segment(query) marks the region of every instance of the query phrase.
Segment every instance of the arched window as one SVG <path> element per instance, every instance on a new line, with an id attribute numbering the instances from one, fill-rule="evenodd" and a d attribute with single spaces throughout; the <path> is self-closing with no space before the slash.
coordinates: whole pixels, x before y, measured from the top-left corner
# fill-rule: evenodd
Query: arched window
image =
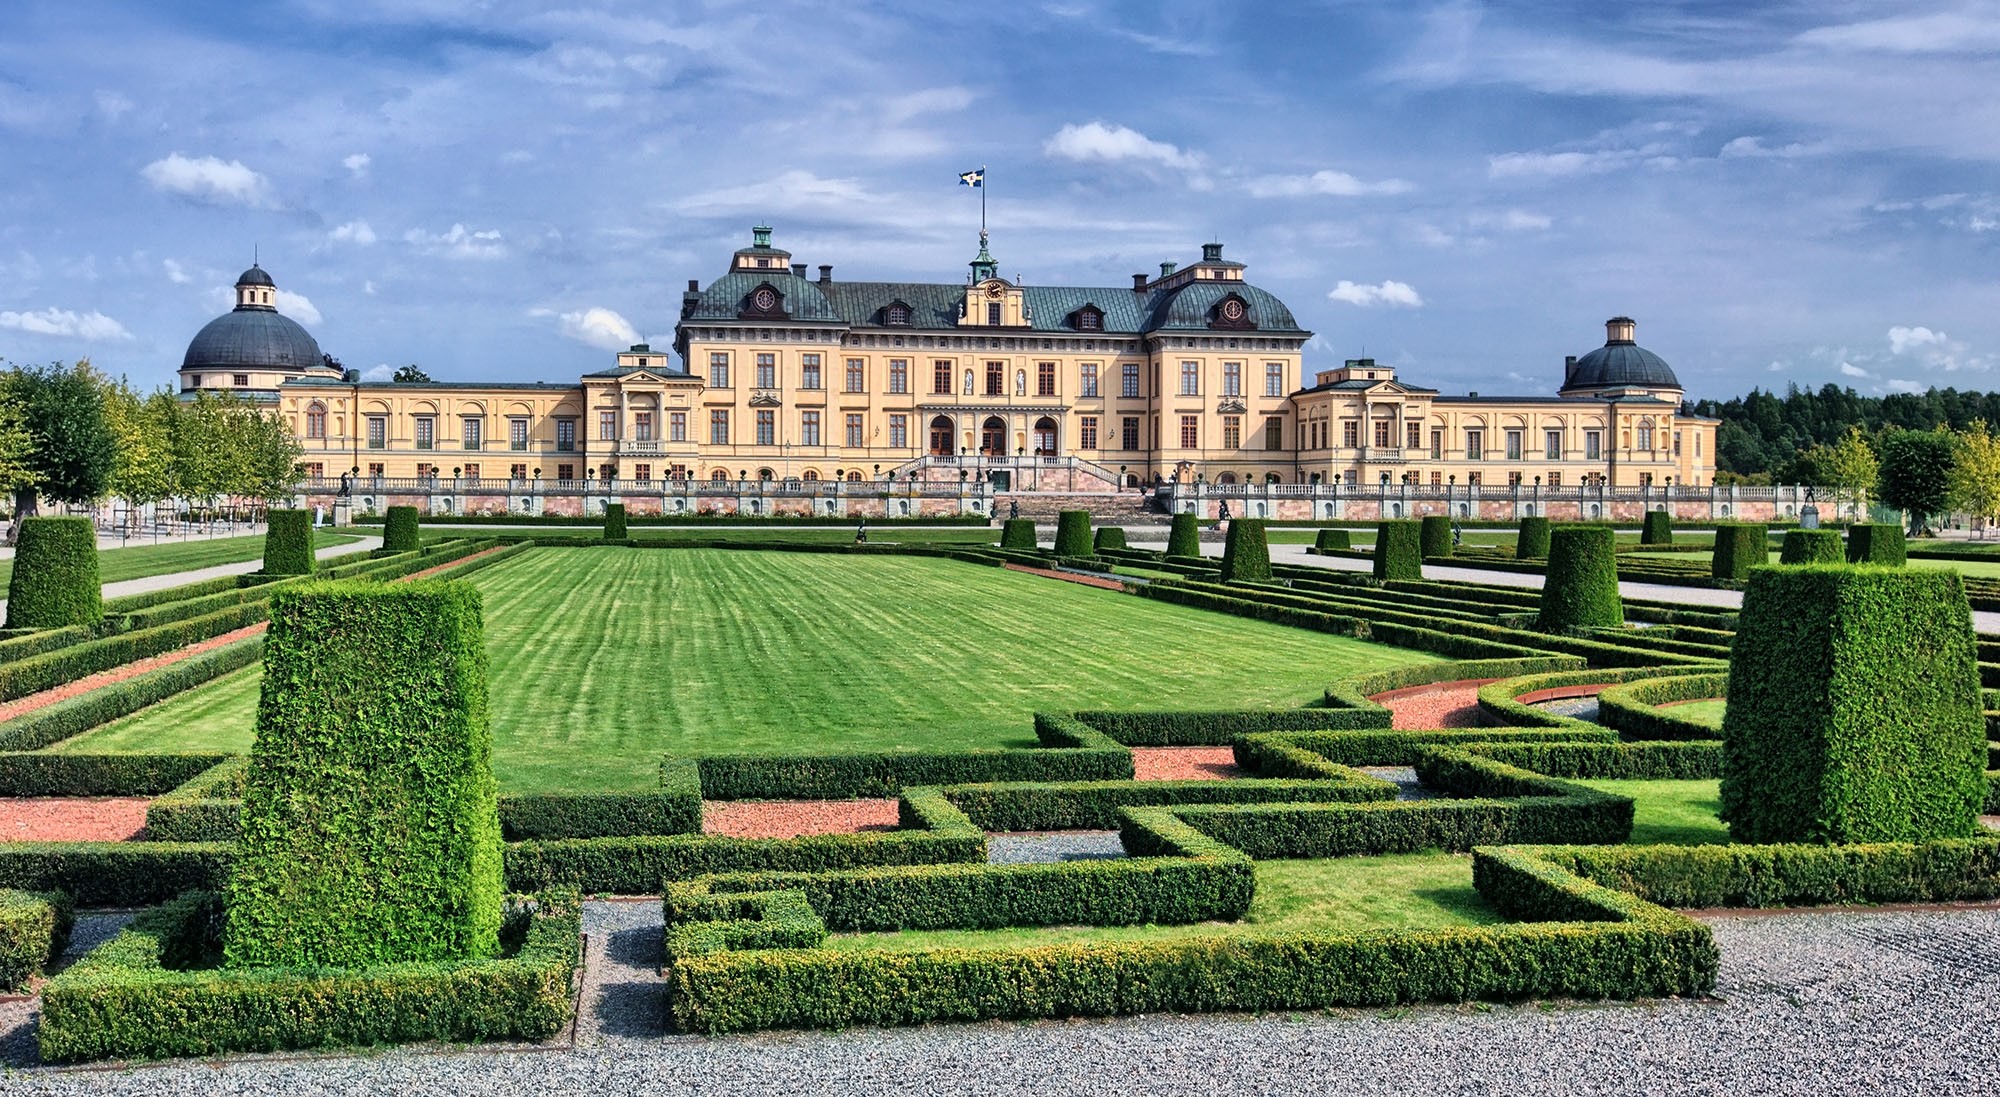
<path id="1" fill-rule="evenodd" d="M 1235 473 L 1224 472 L 1217 477 L 1217 483 L 1224 485 L 1233 485 L 1236 481 Z"/>
<path id="2" fill-rule="evenodd" d="M 889 305 L 886 312 L 886 322 L 891 325 L 907 325 L 910 321 L 910 311 L 908 306 L 900 303 Z"/>
<path id="3" fill-rule="evenodd" d="M 711 472 L 711 482 L 718 483 L 725 483 L 730 479 L 726 469 L 718 468 Z"/>
<path id="4" fill-rule="evenodd" d="M 1654 432 L 1651 420 L 1643 420 L 1638 429 L 1638 443 L 1637 448 L 1642 451 L 1653 451 L 1653 438 Z"/>
<path id="5" fill-rule="evenodd" d="M 306 413 L 306 435 L 308 439 L 321 440 L 326 439 L 326 410 L 324 405 L 316 401 L 309 406 Z"/>
<path id="6" fill-rule="evenodd" d="M 761 481 L 770 481 L 776 478 L 773 470 L 769 468 L 760 468 L 757 473 L 758 477 Z"/>
<path id="7" fill-rule="evenodd" d="M 1267 473 L 1265 476 L 1265 482 L 1268 484 L 1282 484 L 1282 477 L 1276 473 Z"/>
<path id="8" fill-rule="evenodd" d="M 862 482 L 862 474 L 858 471 L 850 471 L 847 475 L 848 482 Z"/>
<path id="9" fill-rule="evenodd" d="M 820 480 L 820 475 L 816 470 L 808 469 L 802 475 L 802 480 L 808 482 L 816 482 Z"/>

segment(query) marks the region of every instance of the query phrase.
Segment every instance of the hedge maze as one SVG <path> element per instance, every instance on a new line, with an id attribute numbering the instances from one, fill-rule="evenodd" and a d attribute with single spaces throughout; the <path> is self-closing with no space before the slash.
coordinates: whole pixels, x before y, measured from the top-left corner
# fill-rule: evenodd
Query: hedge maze
<path id="1" fill-rule="evenodd" d="M 1170 552 L 1135 550 L 1064 514 L 1053 551 L 1036 547 L 1031 523 L 997 545 L 740 544 L 747 550 L 946 557 L 960 567 L 1061 564 L 1121 587 L 1100 597 L 1144 599 L 1428 653 L 1433 659 L 1358 675 L 1331 665 L 1318 702 L 1296 708 L 1234 708 L 1166 693 L 1145 710 L 1045 708 L 1004 748 L 840 750 L 804 731 L 786 751 L 663 757 L 631 791 L 495 794 L 480 596 L 469 583 L 395 580 L 443 568 L 451 579 L 552 543 L 602 553 L 648 552 L 642 541 L 539 537 L 445 540 L 295 578 L 265 573 L 107 603 L 102 622 L 63 623 L 0 639 L 0 699 L 24 697 L 266 620 L 269 630 L 0 722 L 0 795 L 150 797 L 145 833 L 129 842 L 0 842 L 0 988 L 30 982 L 64 951 L 74 908 L 146 907 L 127 929 L 48 978 L 36 1040 L 50 1063 L 429 1040 L 546 1039 L 572 1018 L 581 893 L 652 897 L 663 917 L 657 1015 L 670 1032 L 1551 998 L 1624 999 L 1710 993 L 1720 960 L 1713 936 L 1681 908 L 1989 899 L 2000 895 L 2000 842 L 1974 825 L 1995 787 L 1987 768 L 2000 642 L 1974 638 L 1957 576 L 1835 564 L 1750 567 L 1743 613 L 1617 598 L 1618 556 L 1607 528 L 1523 526 L 1524 548 L 1548 533 L 1549 592 L 1423 580 L 1420 524 L 1383 523 L 1373 575 L 1272 563 L 1262 522 L 1236 520 L 1223 560 L 1200 559 L 1192 515 L 1176 519 Z M 259 661 L 264 666 L 256 745 L 245 755 L 61 753 L 62 742 Z M 1410 856 L 1459 880 L 1456 922 L 1387 927 L 1262 907 L 1287 873 L 1325 873 Z M 729 838 L 704 830 L 715 802 L 893 797 L 896 828 L 782 838 Z M 1725 805 L 1704 845 L 1634 842 L 1648 802 L 1618 782 L 1687 782 Z M 996 833 L 1112 831 L 1125 856 L 1047 863 L 990 861 Z M 1386 693 L 1475 684 L 1480 726 L 1397 728 Z M 1139 779 L 1146 750 L 1225 750 L 1236 770 L 1222 779 Z M 1724 733 L 1678 706 L 1727 699 Z M 1546 707 L 1582 693 L 1598 699 L 1594 720 Z M 1347 554 L 1344 535 L 1314 547 Z"/>

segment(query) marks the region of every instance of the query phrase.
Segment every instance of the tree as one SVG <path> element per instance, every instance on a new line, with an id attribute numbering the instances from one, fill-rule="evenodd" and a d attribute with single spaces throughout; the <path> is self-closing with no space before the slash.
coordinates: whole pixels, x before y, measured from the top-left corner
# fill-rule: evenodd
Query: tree
<path id="1" fill-rule="evenodd" d="M 1950 497 L 1951 481 L 1956 446 L 1952 435 L 1936 431 L 1893 430 L 1885 434 L 1881 444 L 1879 497 L 1886 505 L 1905 511 L 1912 534 L 1920 531 L 1928 518 L 1946 510 Z"/>
<path id="2" fill-rule="evenodd" d="M 1951 474 L 1949 499 L 1952 507 L 1977 518 L 1982 536 L 1993 515 L 2000 511 L 2000 439 L 1989 433 L 1983 421 L 1975 420 L 1963 431 L 1955 435 L 1955 462 Z"/>
<path id="3" fill-rule="evenodd" d="M 116 455 L 107 486 L 108 493 L 127 501 L 130 521 L 136 525 L 139 505 L 164 499 L 172 494 L 169 434 L 173 397 L 163 392 L 143 399 L 126 379 L 106 380 L 104 390 L 106 424 L 116 443 Z"/>
<path id="4" fill-rule="evenodd" d="M 1873 448 L 1859 426 L 1850 425 L 1840 441 L 1830 446 L 1818 447 L 1820 452 L 1819 466 L 1824 485 L 1833 489 L 1838 505 L 1860 508 L 1867 493 L 1873 490 L 1879 478 L 1879 462 Z"/>
<path id="5" fill-rule="evenodd" d="M 391 378 L 394 383 L 433 383 L 433 379 L 415 364 L 410 364 L 397 369 Z"/>
<path id="6" fill-rule="evenodd" d="M 9 386 L 0 385 L 0 493 L 11 493 L 32 484 L 34 476 L 32 462 L 33 437 L 28 428 L 25 412 Z"/>
<path id="7" fill-rule="evenodd" d="M 105 494 L 116 458 L 116 441 L 107 425 L 101 381 L 85 359 L 70 367 L 16 368 L 5 376 L 5 387 L 16 403 L 32 444 L 27 464 L 32 475 L 27 483 L 15 487 L 17 518 L 38 514 L 38 496 L 46 496 L 57 502 L 79 504 L 94 501 Z"/>

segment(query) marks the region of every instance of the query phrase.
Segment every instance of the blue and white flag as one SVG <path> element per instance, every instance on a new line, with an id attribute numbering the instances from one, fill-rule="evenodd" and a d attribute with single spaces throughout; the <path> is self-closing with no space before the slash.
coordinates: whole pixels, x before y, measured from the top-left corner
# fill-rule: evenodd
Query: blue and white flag
<path id="1" fill-rule="evenodd" d="M 958 177 L 961 185 L 976 187 L 983 187 L 985 168 L 960 173 Z"/>

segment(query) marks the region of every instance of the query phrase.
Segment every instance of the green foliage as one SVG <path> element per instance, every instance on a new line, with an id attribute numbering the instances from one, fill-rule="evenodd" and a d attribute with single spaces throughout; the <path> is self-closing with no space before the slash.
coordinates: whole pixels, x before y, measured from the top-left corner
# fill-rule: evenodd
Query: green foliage
<path id="1" fill-rule="evenodd" d="M 628 537 L 626 508 L 624 504 L 614 503 L 604 506 L 604 539 L 608 541 L 622 541 Z"/>
<path id="2" fill-rule="evenodd" d="M 1066 715 L 1041 713 L 1035 716 L 1037 731 L 1066 726 L 1066 720 L 1079 722 L 1119 744 L 1130 746 L 1166 746 L 1231 745 L 1240 734 L 1268 731 L 1342 729 L 1389 726 L 1388 712 L 1376 705 L 1372 710 L 1355 711 L 1338 707 L 1252 710 L 1082 711 Z M 1426 670 L 1438 664 L 1423 664 Z"/>
<path id="3" fill-rule="evenodd" d="M 193 843 L 116 841 L 112 842 L 0 842 L 0 888 L 66 892 L 80 908 L 135 907 L 161 902 L 188 891 L 222 886 L 228 875 L 233 846 L 221 843 Z"/>
<path id="4" fill-rule="evenodd" d="M 1378 524 L 1373 554 L 1373 577 L 1379 580 L 1420 580 L 1422 576 L 1422 563 L 1425 555 L 1420 524 L 1410 520 L 1390 520 Z"/>
<path id="5" fill-rule="evenodd" d="M 1521 518 L 1515 549 L 1515 558 L 1525 560 L 1546 559 L 1550 552 L 1552 521 L 1546 517 L 1530 516 Z"/>
<path id="6" fill-rule="evenodd" d="M 399 384 L 423 384 L 432 383 L 432 378 L 416 364 L 412 363 L 398 368 L 392 376 L 392 382 Z"/>
<path id="7" fill-rule="evenodd" d="M 1712 780 L 1720 776 L 1722 760 L 1719 741 L 1657 742 L 1536 742 L 1504 740 L 1464 744 L 1466 752 L 1548 776 L 1576 780 Z"/>
<path id="8" fill-rule="evenodd" d="M 1272 573 L 1265 521 L 1258 519 L 1237 519 L 1230 521 L 1220 575 L 1223 582 L 1260 582 L 1272 580 Z"/>
<path id="9" fill-rule="evenodd" d="M 1657 707 L 1676 703 L 1727 697 L 1729 677 L 1725 674 L 1690 674 L 1637 680 L 1607 688 L 1599 693 L 1599 721 L 1619 731 L 1624 738 L 1651 740 L 1688 740 L 1717 738 L 1717 729 L 1700 721 L 1679 717 L 1676 709 Z"/>
<path id="10" fill-rule="evenodd" d="M 224 496 L 243 496 L 269 500 L 285 497 L 296 482 L 302 447 L 276 412 L 236 394 L 202 390 L 189 400 L 177 400 L 157 410 L 165 423 L 166 446 L 170 453 L 166 475 L 170 493 L 192 501 L 208 502 Z"/>
<path id="11" fill-rule="evenodd" d="M 253 604 L 233 607 L 192 619 L 110 636 L 9 663 L 0 663 L 0 700 L 10 700 L 60 686 L 98 672 L 169 651 L 255 623 L 264 617 L 264 607 Z"/>
<path id="12" fill-rule="evenodd" d="M 1948 505 L 1958 449 L 1953 436 L 1946 432 L 1927 430 L 1923 431 L 1889 431 L 1882 436 L 1878 497 L 1885 505 L 1907 512 L 1911 529 L 1920 528 L 1930 517 L 1942 513 Z"/>
<path id="13" fill-rule="evenodd" d="M 1125 550 L 1127 546 L 1126 530 L 1121 526 L 1102 526 L 1096 529 L 1093 544 L 1094 554 L 1100 555 L 1107 550 Z"/>
<path id="14" fill-rule="evenodd" d="M 1090 513 L 1086 510 L 1064 510 L 1059 513 L 1053 553 L 1059 557 L 1088 557 L 1093 555 Z"/>
<path id="15" fill-rule="evenodd" d="M 1793 529 L 1785 532 L 1781 545 L 1780 563 L 1784 565 L 1825 564 L 1836 564 L 1844 562 L 1844 549 L 1839 531 L 1831 529 Z"/>
<path id="16" fill-rule="evenodd" d="M 273 509 L 268 512 L 268 520 L 263 567 L 264 573 L 276 575 L 303 575 L 312 573 L 316 561 L 313 543 L 312 512 L 301 509 Z"/>
<path id="17" fill-rule="evenodd" d="M 415 506 L 389 506 L 385 517 L 382 550 L 386 552 L 396 552 L 413 551 L 419 548 L 420 543 L 418 510 Z"/>
<path id="18" fill-rule="evenodd" d="M 486 705 L 485 654 L 479 594 L 467 583 L 423 582 L 404 585 L 314 584 L 273 596 L 254 748 L 247 779 L 238 858 L 230 881 L 225 956 L 232 967 L 309 966 L 363 967 L 371 964 L 481 958 L 496 951 L 501 902 L 501 855 Z"/>
<path id="19" fill-rule="evenodd" d="M 892 795 L 908 787 L 1000 781 L 1129 780 L 1133 774 L 1131 752 L 1079 719 L 1038 713 L 1035 727 L 1046 749 L 1014 750 L 901 750 L 829 753 L 705 755 L 699 759 L 701 787 L 706 798 L 718 800 L 803 798 L 826 799 Z"/>
<path id="20" fill-rule="evenodd" d="M 0 751 L 33 751 L 47 747 L 256 662 L 261 655 L 262 639 L 252 637 L 40 708 L 0 724 Z"/>
<path id="21" fill-rule="evenodd" d="M 1527 852 L 1654 903 L 1677 908 L 1729 908 L 1984 901 L 2000 896 L 2000 840 L 1983 837 L 1966 840 L 1848 845 L 1732 845 L 1541 848 Z"/>
<path id="22" fill-rule="evenodd" d="M 1536 628 L 1553 633 L 1580 628 L 1622 628 L 1625 618 L 1618 586 L 1614 531 L 1604 526 L 1566 525 L 1551 532 L 1549 556 Z"/>
<path id="23" fill-rule="evenodd" d="M 1449 557 L 1454 553 L 1452 518 L 1443 514 L 1422 517 L 1420 538 L 1422 554 L 1425 558 Z"/>
<path id="24" fill-rule="evenodd" d="M 106 419 L 103 381 L 84 361 L 70 367 L 17 367 L 4 376 L 4 387 L 31 442 L 26 462 L 30 475 L 20 488 L 62 503 L 81 504 L 95 501 L 106 493 L 116 460 L 116 440 Z"/>
<path id="25" fill-rule="evenodd" d="M 1925 840 L 1973 835 L 1985 793 L 1986 738 L 1970 614 L 1957 573 L 1842 567 L 1767 568 L 1754 574 L 1745 595 L 1730 667 L 1721 814 L 1737 842 L 1833 842 Z"/>
<path id="26" fill-rule="evenodd" d="M 1641 545 L 1669 545 L 1673 543 L 1672 517 L 1666 510 L 1649 510 L 1645 513 L 1640 540 Z"/>
<path id="27" fill-rule="evenodd" d="M 1749 578 L 1751 569 L 1768 564 L 1769 545 L 1767 526 L 1757 523 L 1727 523 L 1716 526 L 1711 569 L 1712 577 L 1719 580 L 1741 581 Z"/>
<path id="28" fill-rule="evenodd" d="M 91 519 L 80 517 L 29 517 L 20 520 L 14 567 L 8 589 L 7 622 L 8 629 L 42 629 L 94 624 L 103 616 L 98 569 L 96 535 Z"/>
<path id="29" fill-rule="evenodd" d="M 154 796 L 168 791 L 228 756 L 217 754 L 175 754 L 0 752 L 0 796 Z"/>
<path id="30" fill-rule="evenodd" d="M 121 933 L 51 981 L 44 991 L 38 1037 L 42 1059 L 52 1062 L 181 1056 L 417 1041 L 543 1040 L 560 1033 L 574 1012 L 570 988 L 579 959 L 577 898 L 572 892 L 522 897 L 505 914 L 506 955 L 499 959 L 406 963 L 357 971 L 282 968 L 245 972 L 214 968 L 214 928 L 223 913 L 220 896 L 197 891 L 143 914 Z"/>
<path id="31" fill-rule="evenodd" d="M 1120 824 L 1120 810 L 1125 807 L 1226 803 L 1320 801 L 1352 802 L 1393 799 L 1396 793 L 1393 785 L 1357 774 L 1336 774 L 1308 779 L 1266 779 L 1158 781 L 1022 782 L 956 785 L 943 788 L 942 793 L 980 828 L 991 832 L 1087 829 L 1116 829 Z"/>
<path id="32" fill-rule="evenodd" d="M 30 977 L 41 972 L 45 964 L 53 962 L 65 949 L 73 922 L 73 913 L 68 897 L 60 893 L 35 893 L 0 889 L 0 993 L 20 990 Z"/>
<path id="33" fill-rule="evenodd" d="M 1851 526 L 1848 531 L 1847 562 L 1895 567 L 1905 567 L 1907 559 L 1907 543 L 1902 526 L 1894 524 L 1862 523 Z"/>
<path id="34" fill-rule="evenodd" d="M 1006 519 L 1003 524 L 999 545 L 1000 549 L 1034 551 L 1038 547 L 1036 527 L 1033 519 Z"/>
<path id="35" fill-rule="evenodd" d="M 1321 551 L 1336 550 L 1348 550 L 1352 548 L 1350 531 L 1345 529 L 1321 528 L 1315 536 L 1314 548 Z"/>
<path id="36" fill-rule="evenodd" d="M 1169 557 L 1201 557 L 1199 518 L 1191 513 L 1178 513 L 1172 516 L 1165 555 Z"/>

